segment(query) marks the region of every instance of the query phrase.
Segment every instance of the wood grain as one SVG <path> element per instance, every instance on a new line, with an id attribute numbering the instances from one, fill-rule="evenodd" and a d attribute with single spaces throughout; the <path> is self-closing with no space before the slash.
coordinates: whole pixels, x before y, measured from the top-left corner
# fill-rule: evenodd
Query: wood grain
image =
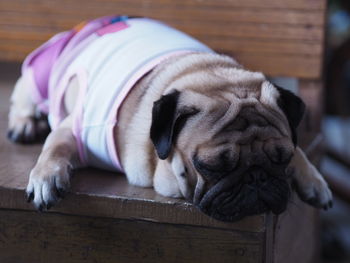
<path id="1" fill-rule="evenodd" d="M 119 0 L 117 5 L 126 5 L 136 7 L 136 6 L 145 8 L 154 5 L 169 7 L 180 6 L 195 7 L 202 6 L 206 7 L 239 8 L 264 9 L 281 9 L 310 10 L 324 10 L 326 7 L 326 1 L 314 0 L 296 0 L 292 1 L 280 0 L 263 0 L 265 1 L 257 0 L 219 0 L 215 1 L 211 0 L 200 0 L 202 1 L 194 0 L 181 1 L 165 0 L 158 1 L 150 0 L 144 0 L 140 2 L 139 0 Z M 27 8 L 32 3 L 41 8 L 46 7 L 50 8 L 53 5 L 57 5 L 57 0 L 33 0 L 29 1 L 25 0 L 17 0 L 15 1 L 2 1 L 0 7 L 25 5 Z M 85 3 L 85 6 L 89 6 L 93 2 L 89 2 L 82 0 L 76 0 L 72 1 L 68 0 L 61 0 L 62 4 L 68 3 L 72 4 L 79 3 Z M 99 3 L 105 5 L 109 3 L 115 4 L 115 0 L 99 0 Z"/>
<path id="2" fill-rule="evenodd" d="M 116 220 L 104 218 L 70 216 L 59 214 L 41 214 L 34 212 L 29 212 L 5 210 L 0 210 L 0 259 L 2 263 L 24 262 L 53 263 L 63 262 L 67 263 L 90 262 L 102 262 L 107 263 L 126 262 L 133 263 L 138 262 L 149 263 L 166 262 L 170 263 L 174 262 L 214 262 L 219 260 L 220 263 L 231 262 L 254 263 L 263 261 L 263 243 L 264 235 L 260 233 L 246 233 L 239 231 L 233 231 L 166 224 L 160 224 L 131 220 Z"/>
<path id="3" fill-rule="evenodd" d="M 305 56 L 301 57 L 297 56 L 276 55 L 274 56 L 267 54 L 238 54 L 234 57 L 237 57 L 238 61 L 242 61 L 244 66 L 249 67 L 253 70 L 264 72 L 273 72 L 277 75 L 281 76 L 285 75 L 285 72 L 293 72 L 294 76 L 302 77 L 306 79 L 312 74 L 314 76 L 318 75 L 320 70 L 322 58 L 318 57 L 313 59 L 309 57 Z M 293 65 L 293 71 L 290 70 Z"/>
<path id="4" fill-rule="evenodd" d="M 183 9 L 178 14 L 170 10 L 158 5 L 152 5 L 152 13 L 148 15 L 156 16 L 159 19 L 176 18 L 182 21 L 189 21 L 194 20 L 194 17 L 207 17 L 206 21 L 210 23 L 230 20 L 233 23 L 240 23 L 244 22 L 249 23 L 279 24 L 294 25 L 305 25 L 324 26 L 324 19 L 322 19 L 322 11 L 318 10 L 314 11 L 310 10 L 309 12 L 288 9 L 277 12 L 275 10 L 267 9 L 234 8 L 230 9 L 224 8 L 218 9 L 202 8 L 204 7 L 186 9 L 181 6 L 175 6 L 174 9 Z M 56 13 L 50 13 L 48 17 L 36 16 L 29 8 L 14 6 L 2 6 L 0 20 L 0 24 L 7 25 L 23 25 L 25 22 L 31 25 L 41 26 L 49 19 L 54 22 L 54 26 L 64 27 L 68 27 L 77 20 L 74 16 L 75 10 L 56 9 Z M 104 10 L 98 14 L 94 11 L 92 6 L 79 12 L 86 20 L 97 15 L 104 15 L 111 12 L 107 11 L 108 5 L 106 5 Z M 118 13 L 130 14 L 134 11 L 134 7 L 127 5 L 119 7 Z M 15 16 L 19 14 L 21 16 Z"/>
<path id="5" fill-rule="evenodd" d="M 92 0 L 47 0 L 14 0 L 0 2 L 0 55 L 0 59 L 16 61 L 20 61 L 32 50 L 57 32 L 69 29 L 82 20 L 113 13 L 152 17 L 166 22 L 175 27 L 192 35 L 218 51 L 236 55 L 241 63 L 254 70 L 260 70 L 269 75 L 278 76 L 278 75 L 308 78 L 316 78 L 320 77 L 323 50 L 325 7 L 326 0 L 268 0 L 264 1 L 252 0 L 190 0 L 184 1 L 162 0 L 121 0 L 117 1 L 109 0 L 96 1 Z M 269 62 L 265 57 L 271 56 L 274 63 Z"/>
<path id="6" fill-rule="evenodd" d="M 318 217 L 319 215 L 317 210 L 309 207 L 306 203 L 301 203 L 295 196 L 290 202 L 288 210 L 288 214 L 285 213 L 279 216 L 276 220 L 274 235 L 274 262 L 276 263 L 280 262 L 287 263 L 303 262 L 308 263 L 320 262 L 318 251 L 320 238 L 319 233 Z M 304 233 L 301 236 L 300 233 Z"/>

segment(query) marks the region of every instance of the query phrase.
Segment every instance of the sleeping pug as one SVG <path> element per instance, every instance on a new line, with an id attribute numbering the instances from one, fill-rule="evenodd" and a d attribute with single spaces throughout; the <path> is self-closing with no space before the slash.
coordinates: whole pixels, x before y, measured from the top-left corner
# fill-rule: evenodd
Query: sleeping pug
<path id="1" fill-rule="evenodd" d="M 52 131 L 48 136 L 35 166 L 30 173 L 27 189 L 28 198 L 39 210 L 48 209 L 58 201 L 69 187 L 71 170 L 80 167 L 91 166 L 125 173 L 131 184 L 143 187 L 152 187 L 161 195 L 189 200 L 204 213 L 218 220 L 235 221 L 247 216 L 270 211 L 278 215 L 286 209 L 293 184 L 302 200 L 316 207 L 327 209 L 331 206 L 332 195 L 324 179 L 297 145 L 296 129 L 302 118 L 305 107 L 301 99 L 290 92 L 270 83 L 262 73 L 248 71 L 230 57 L 216 53 L 203 44 L 185 34 L 157 21 L 145 18 L 131 18 L 123 16 L 109 16 L 82 23 L 73 29 L 56 35 L 28 56 L 23 64 L 22 75 L 17 82 L 11 100 L 12 104 L 9 115 L 9 139 L 15 142 L 29 143 L 37 139 L 47 127 L 40 116 L 46 113 Z"/>

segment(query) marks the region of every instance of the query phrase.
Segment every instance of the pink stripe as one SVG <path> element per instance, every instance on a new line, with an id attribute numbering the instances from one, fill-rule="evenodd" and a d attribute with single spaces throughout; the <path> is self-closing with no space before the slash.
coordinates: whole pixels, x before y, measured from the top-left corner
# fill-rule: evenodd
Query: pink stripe
<path id="1" fill-rule="evenodd" d="M 117 152 L 115 139 L 114 132 L 114 128 L 118 118 L 118 112 L 120 107 L 128 94 L 137 81 L 141 79 L 144 75 L 166 59 L 184 54 L 194 52 L 192 51 L 183 50 L 181 51 L 177 51 L 170 53 L 168 53 L 153 60 L 148 63 L 142 67 L 130 78 L 121 91 L 118 95 L 116 100 L 112 108 L 111 113 L 108 119 L 108 123 L 115 124 L 110 126 L 107 130 L 107 145 L 109 154 L 114 165 L 117 169 L 123 171 Z"/>
<path id="2" fill-rule="evenodd" d="M 101 36 L 106 35 L 104 34 L 114 33 L 120 31 L 129 27 L 126 23 L 122 22 L 118 22 L 118 23 L 111 24 L 104 27 L 98 30 L 97 29 L 97 34 Z"/>
<path id="3" fill-rule="evenodd" d="M 63 112 L 63 105 L 64 95 L 67 88 L 70 80 L 75 73 L 73 74 L 65 75 L 56 87 L 56 93 L 54 96 L 50 94 L 50 100 L 49 111 L 52 117 L 51 121 L 52 129 L 55 129 L 63 119 L 64 117 Z"/>
<path id="4" fill-rule="evenodd" d="M 79 157 L 82 164 L 86 166 L 87 165 L 87 161 L 84 150 L 82 138 L 82 132 L 83 112 L 84 110 L 83 105 L 87 90 L 88 84 L 87 78 L 87 73 L 84 69 L 79 69 L 74 76 L 78 77 L 79 87 L 79 93 L 74 110 L 73 115 L 73 125 L 72 130 L 74 137 L 75 137 L 78 149 Z"/>
<path id="5" fill-rule="evenodd" d="M 60 60 L 59 65 L 56 66 L 55 70 L 52 74 L 51 78 L 57 81 L 51 81 L 49 88 L 50 107 L 50 111 L 54 116 L 58 118 L 52 121 L 57 124 L 61 121 L 63 117 L 62 102 L 69 80 L 72 74 L 60 76 L 57 75 L 63 73 L 61 72 L 65 72 L 67 68 L 78 53 L 82 50 L 97 38 L 97 34 L 92 34 L 81 43 L 81 45 L 77 46 L 73 53 L 73 50 L 70 55 L 62 56 Z"/>
<path id="6" fill-rule="evenodd" d="M 102 28 L 108 24 L 109 22 L 114 16 L 107 16 L 99 18 L 87 22 L 80 31 L 76 32 L 75 36 L 69 41 L 66 46 L 62 53 L 63 58 L 68 52 L 68 54 L 79 45 L 87 38 L 89 37 L 101 28 Z"/>

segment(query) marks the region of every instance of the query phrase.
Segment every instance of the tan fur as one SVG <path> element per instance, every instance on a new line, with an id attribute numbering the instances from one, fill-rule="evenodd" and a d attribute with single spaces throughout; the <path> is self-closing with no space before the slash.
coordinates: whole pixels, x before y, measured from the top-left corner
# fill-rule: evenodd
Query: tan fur
<path id="1" fill-rule="evenodd" d="M 29 85 L 33 85 L 28 77 L 29 76 L 21 76 L 17 81 L 13 92 L 10 101 L 11 103 L 9 115 L 9 122 L 8 126 L 10 130 L 17 133 L 32 134 L 35 128 L 34 121 L 32 117 L 36 115 L 36 106 L 32 103 L 30 93 Z"/>
<path id="2" fill-rule="evenodd" d="M 34 202 L 40 211 L 43 207 L 45 203 L 47 208 L 48 208 L 57 202 L 57 196 L 53 192 L 56 188 L 60 191 L 65 191 L 70 186 L 70 171 L 74 168 L 80 167 L 77 154 L 77 148 L 71 127 L 72 125 L 72 115 L 63 120 L 59 127 L 55 131 L 51 132 L 46 141 L 36 164 L 30 173 L 28 186 L 27 187 L 27 192 L 34 192 Z"/>
<path id="3" fill-rule="evenodd" d="M 147 187 L 153 186 L 158 193 L 166 196 L 191 198 L 200 196 L 208 186 L 200 174 L 195 170 L 191 161 L 191 157 L 195 151 L 208 162 L 212 161 L 221 148 L 228 146 L 220 142 L 223 138 L 215 136 L 224 127 L 234 120 L 243 107 L 251 106 L 270 121 L 274 123 L 276 127 L 260 131 L 266 139 L 275 138 L 273 143 L 282 145 L 293 154 L 294 150 L 288 139 L 290 135 L 287 120 L 277 105 L 276 101 L 279 95 L 275 88 L 268 82 L 262 73 L 244 70 L 237 62 L 228 57 L 215 54 L 200 53 L 183 55 L 169 60 L 161 64 L 136 84 L 124 102 L 119 112 L 119 122 L 114 131 L 121 163 L 131 184 Z M 31 193 L 34 189 L 35 197 L 34 202 L 37 207 L 56 201 L 51 192 L 55 183 L 65 188 L 69 183 L 69 169 L 80 165 L 77 159 L 77 150 L 71 131 L 71 113 L 74 108 L 79 83 L 73 79 L 70 84 L 65 100 L 67 117 L 47 139 L 36 165 L 31 172 L 27 192 Z M 179 136 L 170 156 L 165 160 L 160 160 L 157 156 L 150 138 L 153 102 L 175 89 L 181 93 L 179 107 L 186 106 L 200 108 L 200 113 L 190 120 Z M 305 198 L 317 198 L 317 205 L 323 206 L 331 200 L 331 195 L 326 183 L 298 147 L 290 164 L 295 171 L 295 181 Z M 19 111 L 29 112 L 32 117 L 34 104 L 22 102 L 28 93 L 26 81 L 20 80 L 17 84 L 9 119 L 10 127 L 22 126 Z M 244 153 L 253 147 L 262 148 L 259 143 L 247 147 L 244 143 L 251 136 L 256 136 L 253 128 L 247 133 L 237 133 L 229 135 L 241 140 L 241 146 L 231 145 L 241 148 L 232 150 Z M 254 162 L 254 160 L 247 158 L 246 162 Z M 274 151 L 267 148 L 266 151 Z"/>
<path id="4" fill-rule="evenodd" d="M 290 166 L 291 169 L 295 169 L 294 174 L 294 178 L 296 182 L 297 186 L 297 190 L 300 197 L 305 201 L 309 201 L 314 202 L 314 205 L 321 208 L 331 200 L 332 200 L 332 194 L 327 184 L 323 178 L 314 165 L 310 163 L 305 154 L 298 146 L 291 161 Z"/>

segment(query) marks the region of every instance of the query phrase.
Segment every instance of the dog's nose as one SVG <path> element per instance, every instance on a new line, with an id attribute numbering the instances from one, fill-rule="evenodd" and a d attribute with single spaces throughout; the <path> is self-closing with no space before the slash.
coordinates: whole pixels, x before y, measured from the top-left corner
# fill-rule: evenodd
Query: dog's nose
<path id="1" fill-rule="evenodd" d="M 267 175 L 265 171 L 261 169 L 255 169 L 250 171 L 245 175 L 245 176 L 244 180 L 246 184 L 253 185 L 258 185 L 267 181 Z"/>

